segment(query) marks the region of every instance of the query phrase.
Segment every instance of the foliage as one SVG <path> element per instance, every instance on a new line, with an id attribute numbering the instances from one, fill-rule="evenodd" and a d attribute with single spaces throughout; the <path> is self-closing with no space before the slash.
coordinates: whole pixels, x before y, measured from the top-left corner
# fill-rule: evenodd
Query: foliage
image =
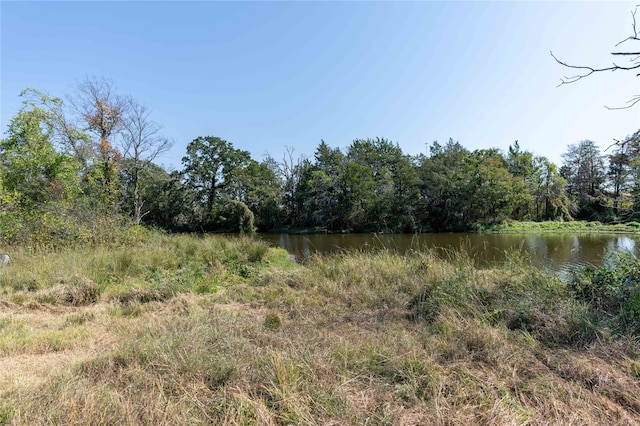
<path id="1" fill-rule="evenodd" d="M 231 200 L 224 205 L 218 215 L 218 224 L 217 229 L 227 232 L 231 232 L 250 233 L 255 231 L 254 224 L 254 214 L 242 201 Z"/>
<path id="2" fill-rule="evenodd" d="M 153 161 L 171 145 L 160 133 L 161 126 L 150 119 L 150 111 L 132 98 L 118 95 L 112 81 L 91 77 L 79 83 L 76 91 L 67 103 L 31 88 L 24 91 L 24 106 L 11 122 L 5 139 L 0 142 L 0 216 L 4 217 L 1 231 L 6 243 L 19 242 L 41 246 L 68 246 L 100 238 L 85 238 L 87 229 L 96 229 L 90 222 L 123 224 L 132 218 L 133 224 L 155 227 L 174 232 L 284 231 L 301 230 L 308 232 L 391 232 L 458 231 L 493 229 L 510 221 L 570 221 L 577 219 L 604 222 L 630 222 L 639 219 L 640 165 L 638 132 L 617 143 L 608 158 L 602 155 L 595 141 L 584 141 L 568 147 L 561 170 L 547 158 L 522 150 L 517 140 L 505 153 L 495 148 L 470 151 L 451 138 L 445 146 L 433 141 L 427 154 L 407 156 L 397 143 L 381 137 L 354 140 L 344 149 L 331 147 L 322 139 L 312 158 L 296 157 L 290 148 L 280 162 L 269 156 L 259 163 L 251 158 L 250 154 L 215 136 L 198 137 L 188 144 L 182 170 L 170 172 Z"/>
<path id="3" fill-rule="evenodd" d="M 621 254 L 611 259 L 609 263 L 597 268 L 584 268 L 574 272 L 569 283 L 569 288 L 577 299 L 586 303 L 597 313 L 601 320 L 611 325 L 619 331 L 625 333 L 629 333 L 636 336 L 640 336 L 640 260 L 629 254 Z"/>
<path id="4" fill-rule="evenodd" d="M 199 225 L 206 230 L 211 230 L 214 220 L 214 206 L 227 195 L 227 191 L 234 179 L 234 173 L 237 168 L 245 166 L 250 161 L 250 154 L 246 151 L 235 149 L 232 144 L 217 137 L 208 136 L 195 138 L 187 147 L 187 154 L 182 160 L 187 185 L 196 192 L 196 205 L 200 212 Z"/>

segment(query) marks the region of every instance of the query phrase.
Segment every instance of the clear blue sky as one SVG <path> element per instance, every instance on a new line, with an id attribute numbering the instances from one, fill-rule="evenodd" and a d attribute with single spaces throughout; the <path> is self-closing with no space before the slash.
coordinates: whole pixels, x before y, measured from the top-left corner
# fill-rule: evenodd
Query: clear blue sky
<path id="1" fill-rule="evenodd" d="M 322 138 L 332 147 L 346 148 L 354 138 L 383 137 L 396 141 L 409 155 L 424 152 L 431 141 L 445 142 L 451 137 L 470 149 L 497 147 L 504 150 L 517 139 L 522 147 L 559 164 L 568 144 L 593 139 L 602 149 L 640 128 L 640 105 L 625 111 L 607 111 L 602 105 L 619 106 L 640 92 L 640 77 L 620 72 L 596 75 L 575 84 L 556 87 L 562 76 L 573 74 L 554 62 L 549 53 L 576 64 L 610 65 L 613 46 L 631 34 L 631 13 L 636 2 L 199 2 L 1 2 L 1 132 L 20 107 L 19 91 L 29 86 L 61 97 L 72 92 L 75 82 L 89 76 L 112 78 L 121 94 L 131 95 L 154 110 L 152 118 L 164 126 L 164 134 L 176 144 L 159 162 L 171 168 L 180 168 L 186 145 L 197 136 L 219 136 L 261 161 L 267 151 L 280 160 L 287 146 L 310 157 Z"/>

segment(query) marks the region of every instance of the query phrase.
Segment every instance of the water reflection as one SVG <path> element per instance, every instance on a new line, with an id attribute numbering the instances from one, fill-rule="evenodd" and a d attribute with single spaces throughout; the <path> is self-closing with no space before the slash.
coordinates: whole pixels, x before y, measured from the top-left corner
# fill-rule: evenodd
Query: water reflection
<path id="1" fill-rule="evenodd" d="M 261 238 L 286 249 L 298 259 L 302 261 L 315 253 L 327 254 L 352 250 L 391 250 L 402 254 L 410 250 L 433 250 L 442 258 L 453 258 L 461 251 L 467 252 L 479 267 L 489 267 L 505 261 L 515 256 L 528 260 L 533 264 L 553 272 L 565 272 L 580 266 L 599 266 L 615 253 L 628 252 L 638 256 L 640 235 L 605 234 L 599 233 L 553 233 L 531 234 L 475 234 L 441 233 L 413 235 L 341 234 L 329 235 L 325 234 L 303 235 L 279 234 L 260 234 Z"/>

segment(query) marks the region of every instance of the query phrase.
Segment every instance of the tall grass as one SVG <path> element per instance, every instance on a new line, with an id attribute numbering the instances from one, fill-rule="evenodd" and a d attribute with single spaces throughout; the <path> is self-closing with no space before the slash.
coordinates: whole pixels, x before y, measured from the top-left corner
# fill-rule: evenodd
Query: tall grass
<path id="1" fill-rule="evenodd" d="M 360 424 L 636 424 L 640 422 L 639 347 L 631 329 L 616 334 L 609 331 L 588 299 L 577 297 L 576 290 L 516 259 L 492 270 L 475 268 L 473 259 L 463 253 L 443 260 L 432 253 L 417 250 L 407 254 L 353 252 L 310 259 L 303 267 L 289 262 L 286 252 L 271 248 L 254 239 L 200 238 L 185 236 L 160 236 L 137 248 L 54 254 L 38 273 L 22 270 L 22 263 L 32 264 L 28 253 L 19 254 L 13 267 L 3 271 L 0 301 L 0 424 L 219 424 L 223 425 Z"/>

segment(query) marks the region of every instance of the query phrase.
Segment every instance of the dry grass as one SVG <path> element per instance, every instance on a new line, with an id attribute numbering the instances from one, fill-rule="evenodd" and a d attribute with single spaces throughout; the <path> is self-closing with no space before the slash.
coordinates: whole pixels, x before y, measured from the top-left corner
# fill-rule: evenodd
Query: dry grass
<path id="1" fill-rule="evenodd" d="M 41 270 L 57 272 L 53 279 L 21 270 L 17 261 L 0 288 L 0 424 L 71 424 L 370 425 L 467 425 L 480 424 L 523 425 L 571 424 L 580 425 L 640 424 L 640 365 L 636 340 L 612 336 L 603 328 L 587 334 L 576 319 L 581 307 L 567 296 L 562 283 L 524 266 L 492 270 L 476 270 L 468 259 L 460 258 L 445 262 L 423 252 L 400 256 L 384 252 L 372 255 L 357 253 L 313 260 L 303 267 L 287 263 L 285 254 L 270 251 L 253 241 L 164 237 L 160 245 L 134 253 L 128 261 L 122 252 L 105 252 L 86 262 L 76 253 L 61 254 Z M 176 257 L 161 268 L 162 249 L 172 246 Z M 65 272 L 63 258 L 74 259 Z M 16 256 L 29 264 L 27 254 Z M 25 279 L 38 284 L 24 287 Z"/>

